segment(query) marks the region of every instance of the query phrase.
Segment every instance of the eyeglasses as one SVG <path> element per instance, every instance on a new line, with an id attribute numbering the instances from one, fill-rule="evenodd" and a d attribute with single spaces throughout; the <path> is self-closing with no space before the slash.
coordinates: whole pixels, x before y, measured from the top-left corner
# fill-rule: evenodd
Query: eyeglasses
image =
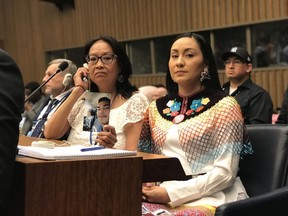
<path id="1" fill-rule="evenodd" d="M 112 63 L 115 57 L 116 59 L 117 57 L 117 55 L 113 54 L 105 54 L 101 56 L 91 55 L 87 55 L 85 58 L 88 64 L 94 65 L 98 62 L 99 58 L 103 64 L 107 64 L 107 65 Z"/>
<path id="2" fill-rule="evenodd" d="M 235 65 L 238 65 L 246 63 L 245 62 L 239 59 L 235 59 L 231 60 L 225 60 L 224 63 L 225 67 L 226 65 L 230 65 L 231 63 Z"/>

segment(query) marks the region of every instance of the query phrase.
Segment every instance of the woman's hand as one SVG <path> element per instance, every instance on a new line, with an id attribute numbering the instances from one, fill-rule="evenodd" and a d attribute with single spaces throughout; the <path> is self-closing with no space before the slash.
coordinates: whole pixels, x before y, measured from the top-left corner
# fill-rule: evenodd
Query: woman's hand
<path id="1" fill-rule="evenodd" d="M 83 88 L 87 90 L 89 86 L 89 82 L 83 80 L 84 77 L 89 77 L 89 72 L 87 68 L 85 67 L 79 67 L 73 78 L 75 85 L 76 86 L 82 86 Z"/>
<path id="2" fill-rule="evenodd" d="M 150 202 L 156 203 L 160 203 L 165 204 L 171 201 L 170 200 L 170 199 L 167 192 L 166 188 L 149 184 L 143 184 L 142 187 L 142 194 L 143 200 Z"/>
<path id="3" fill-rule="evenodd" d="M 104 125 L 103 127 L 103 131 L 98 133 L 97 139 L 95 140 L 98 144 L 108 148 L 112 148 L 115 144 L 117 142 L 117 138 L 116 131 L 114 127 L 110 125 Z"/>

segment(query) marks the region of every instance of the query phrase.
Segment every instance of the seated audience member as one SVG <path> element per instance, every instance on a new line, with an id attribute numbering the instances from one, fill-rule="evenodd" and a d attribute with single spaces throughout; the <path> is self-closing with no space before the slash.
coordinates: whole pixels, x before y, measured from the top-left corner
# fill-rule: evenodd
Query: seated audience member
<path id="1" fill-rule="evenodd" d="M 150 102 L 160 97 L 162 97 L 166 95 L 167 94 L 167 90 L 164 85 L 158 84 L 160 85 L 150 85 L 139 87 L 139 92 L 140 92 L 146 96 Z"/>
<path id="2" fill-rule="evenodd" d="M 149 102 L 153 101 L 154 96 L 153 96 L 156 91 L 157 87 L 152 85 L 145 85 L 147 86 L 143 86 L 139 87 L 139 92 L 145 95 L 149 101 Z"/>
<path id="3" fill-rule="evenodd" d="M 45 94 L 50 96 L 49 101 L 48 99 L 42 107 L 40 113 L 34 121 L 32 128 L 27 134 L 28 136 L 37 137 L 44 137 L 43 130 L 46 123 L 47 119 L 49 119 L 53 114 L 67 98 L 71 92 L 74 85 L 73 77 L 78 67 L 71 61 L 66 59 L 55 59 L 50 62 L 43 78 L 43 82 L 47 81 L 57 70 L 60 64 L 65 61 L 68 63 L 68 67 L 63 71 L 58 73 L 51 79 L 46 83 L 45 88 Z M 62 138 L 66 138 L 64 133 Z"/>
<path id="4" fill-rule="evenodd" d="M 0 129 L 1 133 L 0 148 L 0 215 L 8 215 L 7 209 L 6 209 L 11 187 L 12 177 L 14 169 L 15 158 L 16 154 L 19 135 L 19 125 L 21 118 L 21 114 L 24 110 L 24 86 L 22 76 L 20 71 L 17 65 L 11 57 L 4 51 L 0 48 L 0 78 L 1 82 L 0 89 Z"/>
<path id="5" fill-rule="evenodd" d="M 272 119 L 273 108 L 273 104 L 269 93 L 259 86 L 252 82 L 250 76 L 252 69 L 252 61 L 251 57 L 245 49 L 240 47 L 233 47 L 231 50 L 223 54 L 222 57 L 225 67 L 225 73 L 229 81 L 223 85 L 224 92 L 228 95 L 234 96 L 241 108 L 245 123 L 246 124 L 256 124 L 271 123 Z"/>
<path id="6" fill-rule="evenodd" d="M 244 155 L 245 147 L 250 147 L 244 122 L 240 107 L 234 97 L 226 96 L 221 88 L 212 49 L 202 36 L 194 33 L 184 33 L 176 38 L 170 49 L 169 70 L 166 76 L 168 95 L 151 102 L 144 117 L 144 121 L 139 144 L 139 151 L 150 152 L 178 158 L 186 174 L 192 176 L 190 180 L 176 181 L 163 181 L 160 185 L 144 184 L 142 189 L 143 203 L 143 208 L 150 212 L 160 209 L 164 209 L 175 215 L 214 215 L 216 207 L 224 203 L 248 198 L 240 179 L 237 175 L 240 155 Z"/>
<path id="7" fill-rule="evenodd" d="M 110 99 L 106 97 L 103 97 L 99 99 L 97 107 L 97 118 L 99 122 L 98 126 L 96 131 L 101 132 L 99 131 L 103 131 L 103 126 L 109 124 L 110 106 Z"/>
<path id="8" fill-rule="evenodd" d="M 87 145 L 97 143 L 106 147 L 114 147 L 119 149 L 136 150 L 143 121 L 143 114 L 148 105 L 148 100 L 143 94 L 137 93 L 138 89 L 129 82 L 129 78 L 132 73 L 131 63 L 120 42 L 109 36 L 100 36 L 90 41 L 85 46 L 85 51 L 88 68 L 84 67 L 80 67 L 74 77 L 75 87 L 68 98 L 63 104 L 48 121 L 44 129 L 45 137 L 53 139 L 58 139 L 70 130 L 69 138 L 66 140 L 72 143 L 80 143 Z M 109 121 L 109 125 L 105 125 L 102 132 L 92 133 L 92 139 L 90 139 L 91 134 L 87 131 L 83 131 L 83 120 L 87 112 L 91 107 L 84 101 L 94 92 L 107 93 L 111 95 L 111 108 Z M 81 78 L 89 76 L 89 82 L 84 82 Z M 90 87 L 90 91 L 85 91 Z"/>
<path id="9" fill-rule="evenodd" d="M 20 133 L 26 135 L 27 133 L 31 128 L 34 120 L 39 113 L 40 109 L 41 109 L 46 97 L 43 93 L 41 89 L 40 89 L 36 92 L 25 102 L 24 107 L 25 111 L 22 114 L 22 120 L 19 127 L 20 129 Z M 40 84 L 34 81 L 27 83 L 24 88 L 25 90 L 25 99 L 38 88 L 39 88 Z"/>
<path id="10" fill-rule="evenodd" d="M 152 100 L 154 100 L 167 95 L 168 91 L 167 93 L 167 90 L 164 85 L 158 84 L 159 85 L 155 85 L 156 89 L 156 90 L 152 98 Z"/>
<path id="11" fill-rule="evenodd" d="M 259 35 L 259 36 L 256 47 L 253 52 L 254 56 L 253 55 L 254 63 L 257 67 L 266 67 L 270 65 L 272 65 L 276 63 L 276 59 L 277 53 L 276 55 L 276 50 L 275 43 L 274 45 L 271 41 L 270 35 L 269 34 L 265 32 L 261 32 Z"/>
<path id="12" fill-rule="evenodd" d="M 287 124 L 288 122 L 288 88 L 287 88 L 284 94 L 284 97 L 281 108 L 280 113 L 278 116 L 277 121 L 274 123 L 279 124 Z"/>

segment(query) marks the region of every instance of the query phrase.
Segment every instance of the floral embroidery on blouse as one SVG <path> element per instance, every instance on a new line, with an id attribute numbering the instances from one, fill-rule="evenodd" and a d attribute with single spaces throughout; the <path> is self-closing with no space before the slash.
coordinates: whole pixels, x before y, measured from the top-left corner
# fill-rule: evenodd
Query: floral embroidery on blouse
<path id="1" fill-rule="evenodd" d="M 174 100 L 167 101 L 169 102 L 166 105 L 169 107 L 165 109 L 164 108 L 163 113 L 166 114 L 168 116 L 173 116 L 173 117 L 178 115 L 179 114 L 178 110 L 179 111 L 181 106 L 181 102 L 177 102 L 175 98 Z"/>
<path id="2" fill-rule="evenodd" d="M 204 107 L 206 105 L 210 102 L 210 99 L 208 97 L 204 98 L 204 97 L 200 99 L 194 99 L 189 108 L 191 108 L 184 113 L 188 116 L 200 112 Z M 163 109 L 163 114 L 166 114 L 166 116 L 170 116 L 174 117 L 178 115 L 181 107 L 181 102 L 176 101 L 176 99 L 172 100 L 169 100 L 167 104 L 167 108 Z"/>

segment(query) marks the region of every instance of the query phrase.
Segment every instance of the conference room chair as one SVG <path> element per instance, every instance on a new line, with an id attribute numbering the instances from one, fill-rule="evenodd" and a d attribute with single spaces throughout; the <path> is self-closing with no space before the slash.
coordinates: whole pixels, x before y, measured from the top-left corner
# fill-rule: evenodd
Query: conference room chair
<path id="1" fill-rule="evenodd" d="M 243 183 L 250 198 L 243 200 L 224 204 L 218 207 L 216 210 L 215 216 L 247 216 L 284 215 L 288 215 L 288 190 L 287 185 L 288 163 L 288 125 L 268 124 L 256 124 L 247 126 L 249 136 L 253 147 L 254 153 L 241 160 L 239 164 L 239 175 Z"/>

